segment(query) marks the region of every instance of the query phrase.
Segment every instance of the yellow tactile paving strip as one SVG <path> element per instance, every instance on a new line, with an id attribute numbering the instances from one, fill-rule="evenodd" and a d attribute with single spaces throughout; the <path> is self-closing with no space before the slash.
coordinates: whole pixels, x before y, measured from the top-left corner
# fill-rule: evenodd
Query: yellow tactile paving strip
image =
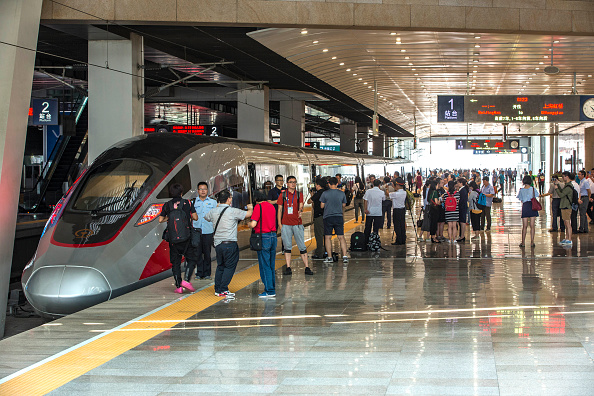
<path id="1" fill-rule="evenodd" d="M 43 395 L 52 391 L 97 367 L 132 349 L 207 308 L 222 300 L 214 295 L 214 286 L 211 286 L 161 309 L 137 322 L 132 323 L 120 329 L 125 331 L 114 331 L 102 337 L 30 370 L 0 385 L 0 395 Z M 235 275 L 230 285 L 230 291 L 237 291 L 249 285 L 258 280 L 260 276 L 258 266 L 254 265 Z M 345 233 L 357 227 L 352 220 L 345 223 Z M 284 257 L 279 257 L 276 261 L 276 269 L 285 265 Z M 310 251 L 316 247 L 315 239 L 311 239 L 309 246 Z M 166 320 L 171 322 L 150 322 Z M 297 249 L 293 249 L 294 253 L 298 254 Z"/>

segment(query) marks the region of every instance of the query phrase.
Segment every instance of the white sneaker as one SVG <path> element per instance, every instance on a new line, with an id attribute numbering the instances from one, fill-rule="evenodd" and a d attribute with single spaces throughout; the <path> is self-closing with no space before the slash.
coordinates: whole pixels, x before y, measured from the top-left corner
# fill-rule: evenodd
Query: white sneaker
<path id="1" fill-rule="evenodd" d="M 567 243 L 567 241 L 568 240 L 564 239 L 558 243 L 560 244 L 558 245 L 563 245 Z"/>
<path id="2" fill-rule="evenodd" d="M 349 260 L 347 256 L 343 256 L 342 259 L 343 263 L 345 263 L 345 264 L 349 262 Z"/>
<path id="3" fill-rule="evenodd" d="M 332 263 L 334 262 L 332 258 L 333 257 L 326 257 L 323 262 L 323 263 L 328 264 Z"/>

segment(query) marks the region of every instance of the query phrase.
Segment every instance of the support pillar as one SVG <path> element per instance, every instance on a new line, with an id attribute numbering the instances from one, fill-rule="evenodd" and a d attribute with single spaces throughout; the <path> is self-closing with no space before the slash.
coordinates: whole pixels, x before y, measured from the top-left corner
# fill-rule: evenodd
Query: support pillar
<path id="1" fill-rule="evenodd" d="M 356 132 L 357 126 L 356 124 L 342 123 L 340 126 L 340 151 L 343 152 L 354 153 L 356 148 Z"/>
<path id="2" fill-rule="evenodd" d="M 550 134 L 549 139 L 549 150 L 548 155 L 549 161 L 549 172 L 548 179 L 550 180 L 551 176 L 557 171 L 561 170 L 561 167 L 559 166 L 557 152 L 558 154 L 558 124 L 553 124 L 549 130 Z"/>
<path id="3" fill-rule="evenodd" d="M 385 135 L 381 134 L 379 136 L 375 136 L 371 139 L 373 139 L 373 155 L 382 157 L 384 156 L 385 144 Z"/>
<path id="4" fill-rule="evenodd" d="M 238 137 L 239 139 L 260 142 L 270 142 L 269 97 L 269 87 L 264 87 L 260 90 L 245 89 L 239 92 L 237 101 Z"/>
<path id="5" fill-rule="evenodd" d="M 88 45 L 89 65 L 88 76 L 89 98 L 89 152 L 89 164 L 109 147 L 121 140 L 144 134 L 144 99 L 139 96 L 144 94 L 144 71 L 137 66 L 143 64 L 143 37 L 132 32 L 130 40 L 103 40 L 89 41 Z"/>
<path id="6" fill-rule="evenodd" d="M 0 228 L 0 338 L 4 336 L 5 318 L 10 280 L 19 198 L 22 169 L 27 127 L 27 123 L 35 61 L 35 56 L 42 4 L 42 0 L 33 0 L 25 2 L 18 0 L 2 0 L 0 4 L 0 36 L 5 43 L 0 43 L 0 95 L 3 99 L 0 103 L 0 203 L 0 217 L 2 224 Z"/>
<path id="7" fill-rule="evenodd" d="M 587 127 L 584 131 L 584 168 L 589 172 L 594 166 L 594 127 Z"/>
<path id="8" fill-rule="evenodd" d="M 385 136 L 384 149 L 384 157 L 391 158 L 395 156 L 393 154 L 394 150 L 394 144 L 396 143 L 395 139 Z"/>
<path id="9" fill-rule="evenodd" d="M 299 147 L 304 147 L 305 115 L 305 102 L 300 100 L 284 100 L 280 102 L 280 143 L 283 144 Z"/>
<path id="10" fill-rule="evenodd" d="M 367 127 L 361 126 L 357 126 L 356 131 L 357 129 L 357 140 L 359 145 L 359 149 L 361 150 L 363 154 L 367 155 L 369 151 L 369 144 L 368 146 L 369 138 L 369 128 Z"/>

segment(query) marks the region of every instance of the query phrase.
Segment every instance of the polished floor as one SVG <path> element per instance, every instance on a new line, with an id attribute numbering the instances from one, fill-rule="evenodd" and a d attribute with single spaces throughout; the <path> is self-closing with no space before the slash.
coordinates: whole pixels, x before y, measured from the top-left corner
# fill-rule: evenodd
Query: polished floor
<path id="1" fill-rule="evenodd" d="M 466 244 L 434 244 L 416 241 L 409 215 L 407 246 L 390 246 L 390 230 L 381 230 L 385 249 L 377 253 L 352 253 L 348 266 L 340 262 L 328 267 L 319 261 L 313 261 L 314 276 L 304 276 L 302 260 L 293 260 L 294 275 L 282 276 L 283 260 L 277 255 L 277 298 L 258 299 L 262 287 L 253 253 L 245 250 L 230 290 L 237 292 L 235 301 L 213 298 L 211 282 L 195 281 L 200 290 L 183 298 L 173 295 L 170 279 L 0 342 L 0 394 L 104 395 L 243 394 L 278 394 L 548 395 L 594 395 L 594 290 L 593 281 L 594 233 L 575 236 L 573 248 L 558 247 L 562 235 L 546 231 L 550 226 L 548 201 L 536 223 L 536 248 L 520 248 L 520 203 L 508 195 L 502 204 L 493 205 L 493 230 Z M 348 234 L 360 229 L 349 211 Z"/>

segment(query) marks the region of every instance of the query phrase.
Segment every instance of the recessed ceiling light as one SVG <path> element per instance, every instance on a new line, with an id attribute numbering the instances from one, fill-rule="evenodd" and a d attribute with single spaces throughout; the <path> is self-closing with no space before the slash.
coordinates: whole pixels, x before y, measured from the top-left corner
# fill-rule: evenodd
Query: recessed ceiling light
<path id="1" fill-rule="evenodd" d="M 480 61 L 478 59 L 474 59 L 473 62 L 475 62 L 475 63 Z"/>
<path id="2" fill-rule="evenodd" d="M 363 79 L 361 78 L 357 79 L 361 81 Z"/>
<path id="3" fill-rule="evenodd" d="M 472 67 L 477 68 L 478 68 L 478 65 L 475 65 Z"/>
<path id="4" fill-rule="evenodd" d="M 334 60 L 338 58 L 337 57 L 335 56 L 330 59 Z"/>
<path id="5" fill-rule="evenodd" d="M 397 45 L 402 44 L 399 40 L 395 42 L 397 43 L 395 44 L 399 44 Z"/>
<path id="6" fill-rule="evenodd" d="M 394 32 L 391 32 L 390 35 L 395 35 L 398 33 Z"/>
<path id="7" fill-rule="evenodd" d="M 410 69 L 413 71 L 414 71 L 417 69 L 415 68 Z"/>
<path id="8" fill-rule="evenodd" d="M 588 78 L 591 78 L 592 76 L 593 75 L 588 75 Z"/>
<path id="9" fill-rule="evenodd" d="M 539 70 L 538 66 L 537 68 L 536 66 L 535 70 Z"/>
<path id="10" fill-rule="evenodd" d="M 482 37 L 480 36 L 475 36 L 475 39 L 479 39 Z"/>
<path id="11" fill-rule="evenodd" d="M 533 78 L 531 77 L 527 78 L 530 80 Z"/>
<path id="12" fill-rule="evenodd" d="M 421 87 L 426 87 L 423 85 L 421 85 Z"/>
<path id="13" fill-rule="evenodd" d="M 371 86 L 368 86 L 368 88 L 371 88 Z"/>
<path id="14" fill-rule="evenodd" d="M 544 62 L 539 62 L 539 66 L 540 65 L 544 64 Z"/>
<path id="15" fill-rule="evenodd" d="M 408 60 L 409 60 L 409 57 L 407 56 L 403 59 Z"/>
<path id="16" fill-rule="evenodd" d="M 404 49 L 399 50 L 402 52 L 406 52 L 406 50 Z"/>
<path id="17" fill-rule="evenodd" d="M 477 73 L 477 71 L 475 70 L 473 70 L 473 73 Z"/>
<path id="18" fill-rule="evenodd" d="M 476 43 L 475 48 L 480 48 L 480 46 L 481 45 L 477 44 Z"/>
<path id="19" fill-rule="evenodd" d="M 419 78 L 417 78 L 417 80 L 422 80 Z"/>
<path id="20" fill-rule="evenodd" d="M 309 32 L 307 30 L 303 30 L 302 29 L 301 34 L 306 34 Z"/>
<path id="21" fill-rule="evenodd" d="M 320 42 L 317 40 L 312 42 L 314 43 L 312 44 L 316 44 Z"/>
<path id="22" fill-rule="evenodd" d="M 555 41 L 552 42 L 554 43 L 559 43 L 559 40 L 555 40 Z"/>
<path id="23" fill-rule="evenodd" d="M 365 82 L 362 84 L 366 85 L 369 83 Z"/>
<path id="24" fill-rule="evenodd" d="M 409 66 L 412 66 L 414 64 L 412 63 L 408 63 Z"/>
<path id="25" fill-rule="evenodd" d="M 357 73 L 354 73 L 353 76 L 357 76 Z"/>
<path id="26" fill-rule="evenodd" d="M 323 49 L 323 52 L 328 52 L 328 49 Z"/>
<path id="27" fill-rule="evenodd" d="M 352 70 L 349 68 L 345 70 L 348 72 L 349 72 Z"/>
<path id="28" fill-rule="evenodd" d="M 548 59 L 548 56 L 545 55 L 544 58 L 547 59 Z"/>
<path id="29" fill-rule="evenodd" d="M 344 65 L 344 62 L 343 62 L 338 65 L 342 66 Z"/>

